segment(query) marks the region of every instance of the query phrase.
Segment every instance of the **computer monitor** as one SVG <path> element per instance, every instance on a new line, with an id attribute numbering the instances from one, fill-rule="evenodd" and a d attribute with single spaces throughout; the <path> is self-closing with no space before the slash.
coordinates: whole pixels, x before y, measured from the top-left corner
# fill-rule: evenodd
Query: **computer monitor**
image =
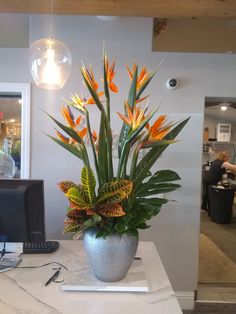
<path id="1" fill-rule="evenodd" d="M 1 179 L 0 182 L 0 241 L 15 242 L 45 242 L 45 232 L 44 187 L 43 180 L 10 179 L 11 180 Z"/>

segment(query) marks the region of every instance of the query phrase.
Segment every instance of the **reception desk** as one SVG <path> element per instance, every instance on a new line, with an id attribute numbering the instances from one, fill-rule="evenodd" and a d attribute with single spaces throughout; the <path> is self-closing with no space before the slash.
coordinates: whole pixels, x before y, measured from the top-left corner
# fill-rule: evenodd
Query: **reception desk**
<path id="1" fill-rule="evenodd" d="M 146 279 L 148 283 L 149 292 L 97 292 L 65 291 L 61 289 L 62 283 L 51 282 L 47 287 L 45 283 L 54 272 L 53 267 L 57 267 L 57 265 L 49 265 L 45 267 L 37 268 L 20 268 L 0 273 L 0 314 L 19 314 L 17 313 L 33 314 L 124 314 L 132 313 L 139 314 L 182 314 L 181 310 L 155 246 L 152 242 L 140 242 L 138 249 L 137 254 L 142 260 Z M 64 240 L 60 242 L 60 248 L 56 252 L 49 254 L 23 254 L 20 267 L 31 266 L 38 266 L 46 263 L 57 262 L 66 266 L 70 272 L 89 268 L 84 250 L 82 241 L 76 241 Z M 65 278 L 69 273 L 62 268 L 60 275 L 58 280 Z"/>

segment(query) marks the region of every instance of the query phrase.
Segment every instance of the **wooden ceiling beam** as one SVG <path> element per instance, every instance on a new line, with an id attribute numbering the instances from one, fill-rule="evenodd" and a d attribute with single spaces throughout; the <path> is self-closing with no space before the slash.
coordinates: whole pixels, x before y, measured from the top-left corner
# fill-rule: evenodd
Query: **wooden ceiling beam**
<path id="1" fill-rule="evenodd" d="M 236 18 L 236 0 L 53 0 L 53 14 L 91 15 L 126 16 L 160 17 L 161 18 Z M 0 12 L 5 13 L 36 13 L 34 14 L 50 13 L 50 0 L 0 0 Z"/>

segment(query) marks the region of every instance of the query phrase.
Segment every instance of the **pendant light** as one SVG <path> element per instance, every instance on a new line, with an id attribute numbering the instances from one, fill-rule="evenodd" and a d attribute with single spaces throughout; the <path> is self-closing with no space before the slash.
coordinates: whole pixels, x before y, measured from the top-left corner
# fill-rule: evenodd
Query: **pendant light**
<path id="1" fill-rule="evenodd" d="M 68 78 L 70 73 L 72 61 L 72 57 L 70 52 L 67 46 L 62 42 L 53 38 L 52 35 L 52 22 L 53 4 L 53 0 L 51 0 L 50 28 L 50 37 L 37 40 L 30 45 L 30 67 L 31 73 L 35 82 L 38 87 L 46 89 L 61 89 L 64 85 Z"/>

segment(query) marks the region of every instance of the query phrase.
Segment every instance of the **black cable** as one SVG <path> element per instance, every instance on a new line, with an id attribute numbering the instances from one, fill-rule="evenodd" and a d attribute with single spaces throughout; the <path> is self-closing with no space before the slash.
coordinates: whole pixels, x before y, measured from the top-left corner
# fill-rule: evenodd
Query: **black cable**
<path id="1" fill-rule="evenodd" d="M 6 243 L 4 240 L 3 247 L 3 248 L 1 252 L 0 260 L 2 260 L 6 252 Z"/>
<path id="2" fill-rule="evenodd" d="M 52 264 L 56 264 L 62 267 L 66 270 L 68 271 L 68 268 L 62 264 L 58 262 L 48 262 L 50 263 L 41 264 L 43 265 L 31 266 L 15 266 L 15 267 L 4 265 L 4 268 L 10 268 L 19 269 L 17 268 L 23 269 L 27 269 L 40 268 L 51 265 Z"/>

